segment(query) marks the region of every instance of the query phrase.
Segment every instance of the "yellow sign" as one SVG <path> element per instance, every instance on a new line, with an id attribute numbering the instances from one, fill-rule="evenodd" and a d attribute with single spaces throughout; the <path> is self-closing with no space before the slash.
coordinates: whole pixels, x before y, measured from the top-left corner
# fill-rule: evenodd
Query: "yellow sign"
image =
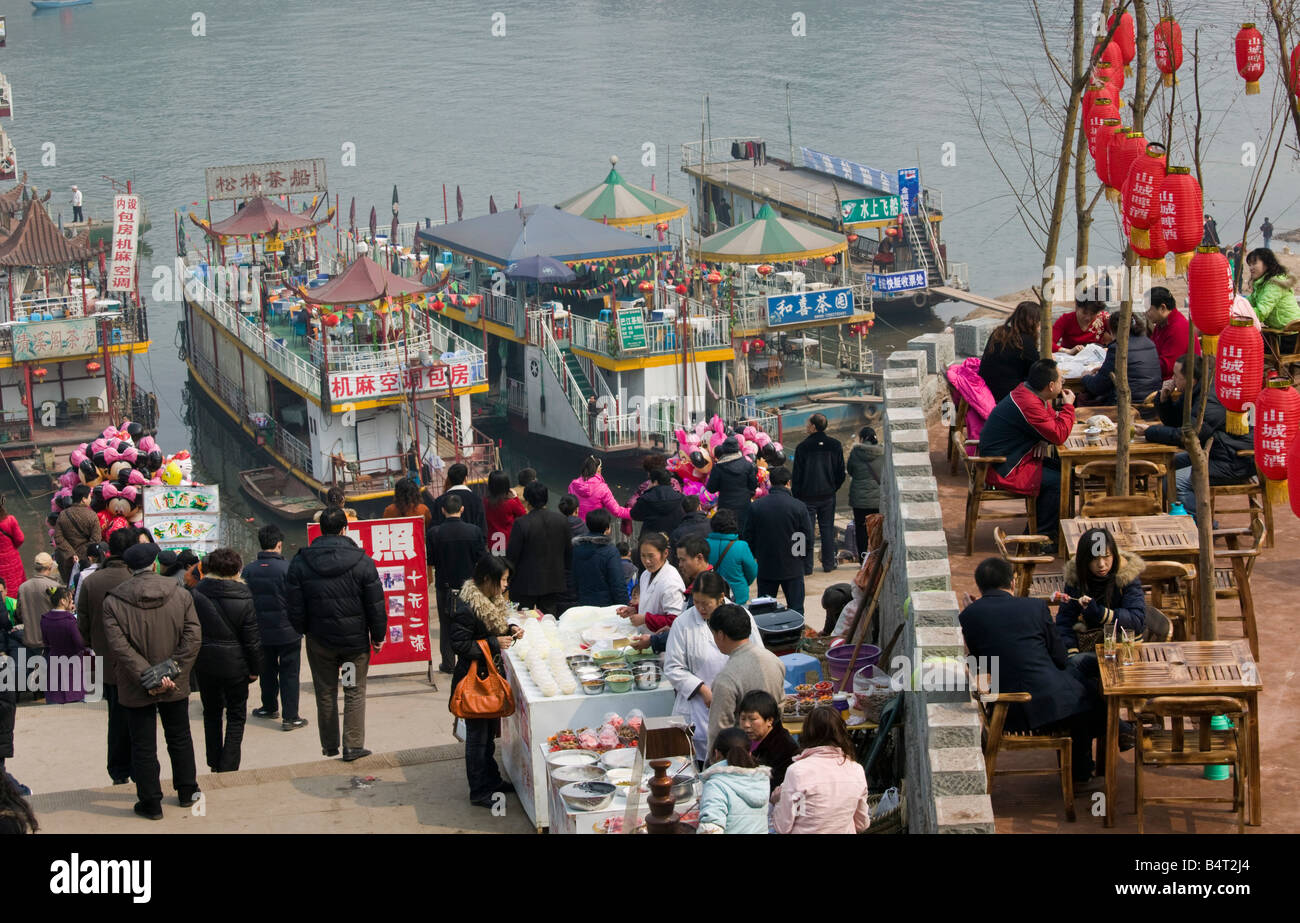
<path id="1" fill-rule="evenodd" d="M 284 250 L 284 241 L 278 237 L 268 237 L 264 243 L 264 251 L 269 253 L 272 252 L 280 252 Z"/>

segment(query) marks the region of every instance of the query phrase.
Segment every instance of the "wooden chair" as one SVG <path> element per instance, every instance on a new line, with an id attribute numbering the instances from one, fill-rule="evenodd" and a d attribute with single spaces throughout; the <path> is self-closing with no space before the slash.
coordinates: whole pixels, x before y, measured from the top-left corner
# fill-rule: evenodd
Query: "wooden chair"
<path id="1" fill-rule="evenodd" d="M 1236 484 L 1211 485 L 1209 507 L 1212 522 L 1218 522 L 1222 516 L 1238 517 L 1248 515 L 1252 522 L 1262 518 L 1266 527 L 1268 547 L 1273 547 L 1274 524 L 1272 505 L 1257 473 L 1249 481 Z M 1246 502 L 1245 506 L 1223 506 L 1219 501 L 1243 496 Z M 1254 459 L 1253 449 L 1238 451 L 1238 457 Z"/>
<path id="2" fill-rule="evenodd" d="M 1229 549 L 1215 551 L 1215 600 L 1237 600 L 1239 614 L 1232 616 L 1224 615 L 1216 605 L 1216 623 L 1241 622 L 1243 633 L 1250 644 L 1253 657 L 1258 661 L 1260 657 L 1258 638 L 1250 580 L 1256 560 L 1265 544 L 1267 527 L 1256 519 L 1248 529 L 1215 530 L 1214 535 L 1225 539 Z"/>
<path id="3" fill-rule="evenodd" d="M 954 414 L 949 426 L 948 457 L 950 464 L 950 473 L 955 476 L 958 472 L 963 456 L 968 456 L 967 445 L 968 428 L 967 421 L 969 406 L 966 400 L 953 390 L 953 402 Z"/>
<path id="4" fill-rule="evenodd" d="M 991 794 L 994 775 L 1059 774 L 1067 820 L 1072 822 L 1076 820 L 1072 766 L 1072 740 L 1068 733 L 1056 735 L 1031 732 L 1009 732 L 1004 729 L 1008 710 L 1012 704 L 1027 703 L 1033 699 L 1030 692 L 988 694 L 988 677 L 971 675 L 967 672 L 972 700 L 979 713 L 981 723 L 986 774 L 986 788 Z M 1023 751 L 1027 750 L 1051 750 L 1057 754 L 1058 766 L 1054 768 L 996 770 L 998 754 L 1005 751 Z"/>
<path id="5" fill-rule="evenodd" d="M 1128 517 L 1159 514 L 1162 510 L 1155 500 L 1146 495 L 1116 497 L 1112 496 L 1097 498 L 1082 505 L 1081 516 L 1085 518 Z"/>
<path id="6" fill-rule="evenodd" d="M 1295 321 L 1283 328 L 1265 328 L 1261 331 L 1268 353 L 1266 363 L 1277 369 L 1279 374 L 1287 378 L 1293 378 L 1292 366 L 1300 365 L 1300 321 Z M 1290 338 L 1290 343 L 1284 345 L 1283 338 Z"/>
<path id="7" fill-rule="evenodd" d="M 89 414 L 103 414 L 106 412 L 103 404 L 98 396 L 92 396 L 85 399 L 85 406 Z"/>
<path id="8" fill-rule="evenodd" d="M 1117 477 L 1117 467 L 1113 461 L 1103 460 L 1085 463 L 1074 470 L 1074 487 L 1081 506 L 1092 500 L 1115 495 L 1115 484 Z M 1167 472 L 1166 466 L 1144 459 L 1136 459 L 1129 462 L 1130 496 L 1148 496 L 1155 500 L 1162 511 L 1165 507 L 1164 483 Z"/>
<path id="9" fill-rule="evenodd" d="M 87 411 L 85 403 L 81 398 L 69 397 L 66 401 L 69 418 L 74 418 L 84 420 L 87 415 Z"/>
<path id="10" fill-rule="evenodd" d="M 1167 616 L 1158 608 L 1148 604 L 1145 609 L 1144 620 L 1144 628 L 1141 640 L 1144 643 L 1163 643 L 1172 640 L 1174 630 L 1173 624 Z"/>
<path id="11" fill-rule="evenodd" d="M 1037 549 L 1052 542 L 1048 537 L 1040 535 L 1007 535 L 1000 526 L 994 526 L 994 538 L 999 554 L 1013 566 L 1013 595 L 1024 597 L 1050 599 L 1053 593 L 1063 589 L 1063 573 L 1040 574 L 1035 572 L 1038 564 L 1052 564 L 1056 559 L 1051 555 L 1038 554 Z"/>
<path id="12" fill-rule="evenodd" d="M 1194 567 L 1180 562 L 1164 561 L 1148 561 L 1140 576 L 1141 581 L 1149 597 L 1149 605 L 1172 619 L 1175 627 L 1181 627 L 1181 640 L 1196 640 L 1199 636 L 1198 608 L 1195 601 L 1195 589 L 1196 571 Z"/>
<path id="13" fill-rule="evenodd" d="M 987 483 L 988 472 L 992 467 L 1005 461 L 1004 456 L 964 456 L 963 460 L 966 467 L 968 479 L 968 492 L 964 530 L 966 555 L 973 555 L 974 534 L 977 522 L 982 519 L 999 518 L 1019 518 L 1019 512 L 981 512 L 982 505 L 989 502 L 1015 500 L 1024 502 L 1030 529 L 1036 522 L 1036 495 L 1024 496 L 1013 494 L 1002 488 L 994 487 Z M 966 440 L 966 445 L 979 445 L 976 440 Z"/>
<path id="14" fill-rule="evenodd" d="M 1239 833 L 1244 833 L 1248 786 L 1246 780 L 1247 766 L 1245 741 L 1239 740 L 1239 728 L 1243 727 L 1248 708 L 1243 700 L 1227 696 L 1158 696 L 1135 702 L 1133 710 L 1140 720 L 1134 722 L 1136 737 L 1135 770 L 1135 797 L 1139 834 L 1144 833 L 1144 808 L 1150 804 L 1230 804 L 1237 815 Z M 1225 765 L 1232 767 L 1233 789 L 1232 798 L 1177 796 L 1147 797 L 1145 790 L 1146 767 Z M 1235 726 L 1227 730 L 1212 730 L 1211 721 L 1217 715 L 1227 716 Z M 1197 720 L 1198 729 L 1190 739 L 1184 726 L 1188 718 Z M 1165 729 L 1165 719 L 1170 719 L 1171 726 Z M 1155 727 L 1145 726 L 1152 721 Z"/>

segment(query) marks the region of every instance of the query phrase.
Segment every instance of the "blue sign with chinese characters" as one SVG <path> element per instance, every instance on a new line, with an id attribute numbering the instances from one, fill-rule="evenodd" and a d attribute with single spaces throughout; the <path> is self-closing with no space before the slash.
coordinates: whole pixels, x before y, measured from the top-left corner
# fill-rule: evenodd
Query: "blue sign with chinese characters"
<path id="1" fill-rule="evenodd" d="M 854 297 L 850 288 L 832 288 L 815 291 L 767 297 L 768 326 L 774 326 L 851 317 L 854 313 Z"/>
<path id="2" fill-rule="evenodd" d="M 923 268 L 899 272 L 883 274 L 873 273 L 865 273 L 865 280 L 870 284 L 874 294 L 886 296 L 906 292 L 926 289 L 928 285 L 927 274 Z"/>
<path id="3" fill-rule="evenodd" d="M 862 186 L 890 194 L 897 194 L 899 191 L 893 177 L 886 173 L 874 168 L 838 157 L 822 153 L 802 146 L 800 150 L 803 167 L 819 172 L 843 178 Z"/>
<path id="4" fill-rule="evenodd" d="M 918 167 L 898 170 L 898 181 L 899 193 L 903 214 L 914 215 L 918 214 L 918 206 L 920 195 L 919 172 Z"/>

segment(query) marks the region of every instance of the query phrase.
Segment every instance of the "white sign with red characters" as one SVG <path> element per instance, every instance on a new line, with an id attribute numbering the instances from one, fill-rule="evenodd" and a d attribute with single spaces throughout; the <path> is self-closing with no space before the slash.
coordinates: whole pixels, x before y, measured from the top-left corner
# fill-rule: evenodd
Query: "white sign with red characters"
<path id="1" fill-rule="evenodd" d="M 130 291 L 134 289 L 137 242 L 138 236 L 139 197 L 135 195 L 118 195 L 114 197 L 112 248 L 108 287 L 108 291 Z"/>
<path id="2" fill-rule="evenodd" d="M 1242 347 L 1229 343 L 1222 343 L 1219 352 L 1216 374 L 1216 394 L 1225 405 L 1229 402 L 1247 402 L 1248 398 L 1245 392 L 1245 355 Z"/>
<path id="3" fill-rule="evenodd" d="M 1286 476 L 1289 441 L 1295 436 L 1296 420 L 1287 420 L 1287 414 L 1281 410 L 1270 408 L 1261 412 L 1256 422 L 1258 438 L 1257 443 L 1260 451 L 1257 456 L 1257 465 L 1267 476 L 1282 478 Z M 1270 472 L 1281 472 L 1280 476 Z"/>
<path id="4" fill-rule="evenodd" d="M 352 521 L 345 535 L 355 541 L 372 560 L 377 568 L 387 621 L 385 643 L 381 651 L 371 655 L 370 664 L 431 662 L 432 652 L 429 623 L 432 611 L 428 583 L 423 517 Z M 308 528 L 308 540 L 313 541 L 321 534 L 319 524 L 310 524 Z"/>
<path id="5" fill-rule="evenodd" d="M 373 372 L 331 372 L 329 378 L 330 398 L 335 401 L 349 401 L 399 396 L 414 388 L 417 392 L 432 391 L 446 391 L 449 382 L 452 388 L 468 387 L 472 383 L 469 364 L 461 364 L 414 368 L 407 370 L 393 370 Z"/>

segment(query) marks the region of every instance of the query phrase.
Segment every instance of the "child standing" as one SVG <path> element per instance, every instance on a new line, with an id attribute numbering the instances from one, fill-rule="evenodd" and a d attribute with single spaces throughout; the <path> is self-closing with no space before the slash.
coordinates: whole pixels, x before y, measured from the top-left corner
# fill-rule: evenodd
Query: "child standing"
<path id="1" fill-rule="evenodd" d="M 746 733 L 736 726 L 720 731 L 713 745 L 712 758 L 717 761 L 702 773 L 703 789 L 701 799 L 699 833 L 767 834 L 770 768 L 757 764 L 750 752 L 750 742 Z"/>

